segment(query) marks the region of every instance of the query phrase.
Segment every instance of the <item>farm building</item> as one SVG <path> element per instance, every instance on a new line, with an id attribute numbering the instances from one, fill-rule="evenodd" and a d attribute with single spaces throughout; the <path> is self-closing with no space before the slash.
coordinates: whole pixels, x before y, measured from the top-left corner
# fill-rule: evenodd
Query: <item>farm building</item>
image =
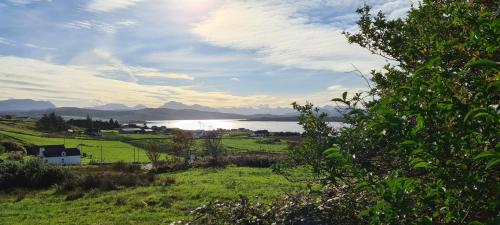
<path id="1" fill-rule="evenodd" d="M 258 130 L 254 132 L 251 136 L 260 137 L 268 136 L 271 134 L 267 131 L 269 130 Z"/>
<path id="2" fill-rule="evenodd" d="M 81 153 L 79 147 L 75 148 L 67 148 L 63 145 L 47 145 L 45 146 L 38 146 L 39 151 L 38 156 L 43 159 L 50 164 L 80 164 L 81 160 Z"/>
<path id="3" fill-rule="evenodd" d="M 88 136 L 102 136 L 102 133 L 100 129 L 91 128 L 87 128 L 86 130 L 85 128 L 84 134 Z"/>
<path id="4" fill-rule="evenodd" d="M 119 133 L 124 134 L 139 134 L 144 133 L 142 129 L 140 128 L 123 128 L 119 130 Z"/>

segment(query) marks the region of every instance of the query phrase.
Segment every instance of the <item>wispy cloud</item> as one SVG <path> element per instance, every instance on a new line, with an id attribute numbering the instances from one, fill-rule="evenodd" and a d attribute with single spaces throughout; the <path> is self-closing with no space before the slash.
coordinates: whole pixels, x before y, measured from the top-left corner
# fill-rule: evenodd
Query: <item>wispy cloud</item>
<path id="1" fill-rule="evenodd" d="M 229 1 L 213 13 L 205 20 L 195 25 L 192 32 L 203 40 L 214 45 L 236 49 L 253 50 L 257 51 L 258 59 L 264 63 L 289 66 L 303 69 L 326 70 L 341 72 L 352 70 L 352 63 L 365 72 L 375 68 L 379 68 L 387 62 L 380 57 L 373 55 L 367 50 L 356 45 L 348 43 L 341 31 L 346 30 L 356 30 L 354 22 L 359 16 L 353 13 L 354 9 L 363 5 L 359 1 L 347 0 L 340 1 L 336 0 L 294 0 L 282 1 L 270 0 L 264 1 L 258 0 L 238 1 Z M 375 11 L 382 11 L 392 18 L 403 17 L 413 3 L 409 0 L 392 0 L 388 1 L 370 0 L 365 3 L 372 5 Z M 323 8 L 340 11 L 332 15 L 322 12 Z M 347 12 L 340 12 L 342 7 L 348 8 Z"/>
<path id="2" fill-rule="evenodd" d="M 305 69 L 328 70 L 340 72 L 351 70 L 353 64 L 365 71 L 375 68 L 379 68 L 386 62 L 380 58 L 370 54 L 367 50 L 355 45 L 350 45 L 340 29 L 323 24 L 311 24 L 306 17 L 297 16 L 296 12 L 297 8 L 288 4 L 269 3 L 264 1 L 231 1 L 216 11 L 206 20 L 194 26 L 193 32 L 205 41 L 218 46 L 240 49 L 247 49 L 256 50 L 261 61 L 265 63 L 282 65 Z"/>
<path id="3" fill-rule="evenodd" d="M 191 104 L 202 103 L 207 105 L 228 107 L 249 105 L 254 106 L 267 102 L 280 105 L 288 105 L 291 99 L 280 98 L 271 96 L 239 96 L 221 92 L 201 92 L 185 87 L 146 85 L 104 78 L 99 75 L 103 71 L 69 65 L 59 65 L 33 59 L 5 56 L 0 56 L 0 68 L 9 68 L 8 72 L 0 69 L 0 98 L 12 98 L 12 93 L 16 93 L 16 98 L 28 98 L 52 100 L 63 105 L 73 104 L 84 105 L 92 105 L 96 102 L 105 103 L 117 102 L 131 105 L 141 103 L 153 106 L 158 106 L 169 100 L 179 101 Z M 77 103 L 69 99 L 78 99 Z"/>
<path id="4" fill-rule="evenodd" d="M 121 9 L 136 5 L 140 2 L 144 1 L 145 0 L 92 0 L 87 4 L 86 9 L 93 12 L 109 12 L 114 10 Z"/>
<path id="5" fill-rule="evenodd" d="M 26 5 L 31 4 L 37 2 L 45 1 L 48 2 L 52 2 L 52 0 L 6 0 L 9 2 L 14 5 Z"/>
<path id="6" fill-rule="evenodd" d="M 13 46 L 14 44 L 15 46 L 14 42 L 8 39 L 1 37 L 0 38 L 0 44 Z"/>
<path id="7" fill-rule="evenodd" d="M 81 29 L 92 30 L 100 32 L 109 33 L 114 33 L 118 30 L 122 28 L 129 27 L 136 25 L 137 22 L 132 20 L 125 20 L 112 23 L 100 22 L 101 21 L 91 20 L 77 20 L 79 21 L 74 21 L 68 22 L 63 24 L 64 27 L 72 29 Z"/>
<path id="8" fill-rule="evenodd" d="M 52 51 L 56 50 L 55 48 L 47 47 L 40 46 L 30 43 L 25 43 L 24 46 L 31 48 L 39 49 L 43 50 L 47 50 Z"/>

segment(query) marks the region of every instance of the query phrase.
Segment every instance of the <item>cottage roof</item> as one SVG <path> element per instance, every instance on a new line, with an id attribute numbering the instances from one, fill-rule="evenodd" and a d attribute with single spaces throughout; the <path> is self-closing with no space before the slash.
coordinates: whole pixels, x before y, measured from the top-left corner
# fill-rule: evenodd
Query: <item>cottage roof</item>
<path id="1" fill-rule="evenodd" d="M 41 145 L 43 146 L 38 146 L 38 148 L 44 148 L 46 150 L 59 149 L 63 149 L 64 151 L 65 147 L 64 145 Z"/>
<path id="2" fill-rule="evenodd" d="M 142 131 L 142 129 L 140 128 L 123 128 L 120 130 L 125 131 Z"/>
<path id="3" fill-rule="evenodd" d="M 64 148 L 62 149 L 49 149 L 44 151 L 43 154 L 44 157 L 54 157 L 71 156 L 76 156 L 81 155 L 80 150 L 76 148 L 70 148 L 64 149 Z"/>

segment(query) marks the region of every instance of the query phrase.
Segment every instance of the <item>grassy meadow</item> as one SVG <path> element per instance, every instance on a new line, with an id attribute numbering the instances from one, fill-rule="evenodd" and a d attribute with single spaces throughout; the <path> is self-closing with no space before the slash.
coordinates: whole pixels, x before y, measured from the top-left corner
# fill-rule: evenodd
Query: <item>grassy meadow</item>
<path id="1" fill-rule="evenodd" d="M 61 138 L 63 137 L 54 138 L 44 137 L 27 134 L 16 133 L 5 131 L 0 131 L 0 134 L 11 137 L 24 142 L 39 145 L 50 145 L 65 144 L 66 147 L 73 147 L 80 146 L 83 153 L 87 154 L 87 158 L 83 158 L 84 162 L 92 160 L 101 161 L 101 146 L 102 148 L 102 160 L 106 162 L 116 162 L 120 161 L 129 162 L 134 162 L 134 149 L 135 151 L 136 162 L 148 162 L 146 155 L 144 150 L 121 141 L 113 141 L 78 138 Z"/>
<path id="2" fill-rule="evenodd" d="M 80 146 L 82 151 L 87 157 L 82 159 L 83 163 L 87 163 L 91 161 L 116 162 L 148 162 L 144 149 L 140 148 L 146 143 L 153 142 L 167 144 L 171 143 L 171 136 L 163 134 L 121 134 L 114 130 L 109 130 L 103 131 L 103 137 L 90 137 L 78 135 L 71 135 L 64 137 L 64 134 L 48 134 L 36 130 L 34 121 L 28 120 L 8 120 L 2 119 L 0 122 L 0 139 L 4 141 L 9 141 L 18 142 L 23 144 L 46 145 L 64 144 L 68 147 L 73 147 Z M 258 143 L 261 138 L 249 137 L 243 133 L 236 136 L 225 135 L 223 139 L 223 144 L 229 154 L 243 152 L 256 152 L 279 153 L 285 153 L 288 143 L 284 140 L 271 144 L 263 143 Z M 202 154 L 203 140 L 197 139 L 194 148 L 198 154 Z M 102 159 L 101 156 L 101 147 L 102 149 Z"/>
<path id="3" fill-rule="evenodd" d="M 240 194 L 248 196 L 253 201 L 269 202 L 272 198 L 288 193 L 294 192 L 304 188 L 304 184 L 298 183 L 292 183 L 280 176 L 273 174 L 270 169 L 263 168 L 228 167 L 224 169 L 194 169 L 181 172 L 162 174 L 154 185 L 145 187 L 129 188 L 106 192 L 90 192 L 75 200 L 67 200 L 66 195 L 57 194 L 54 188 L 47 190 L 30 192 L 25 194 L 11 195 L 0 195 L 0 224 L 162 224 L 189 217 L 190 211 L 202 204 L 215 199 L 237 199 Z M 164 185 L 162 180 L 168 178 L 175 178 L 175 184 Z"/>
<path id="4" fill-rule="evenodd" d="M 238 199 L 240 194 L 249 197 L 251 201 L 268 202 L 278 196 L 304 189 L 305 183 L 290 182 L 281 176 L 274 174 L 270 168 L 228 167 L 216 169 L 206 168 L 192 169 L 176 172 L 158 174 L 154 183 L 147 186 L 132 187 L 109 191 L 95 189 L 81 192 L 77 199 L 70 198 L 70 193 L 59 193 L 57 186 L 44 190 L 16 190 L 6 193 L 0 192 L 0 224 L 162 224 L 188 218 L 190 211 L 203 204 L 218 199 Z M 103 131 L 103 137 L 90 137 L 79 135 L 65 136 L 59 133 L 46 133 L 35 130 L 35 122 L 27 120 L 0 120 L 0 141 L 16 142 L 21 144 L 46 145 L 64 144 L 68 147 L 80 146 L 86 157 L 82 158 L 83 164 L 88 164 L 93 160 L 99 163 L 102 149 L 103 162 L 149 162 L 144 149 L 139 147 L 146 143 L 153 142 L 163 144 L 172 144 L 171 136 L 163 134 L 121 134 L 116 131 Z M 287 145 L 286 139 L 271 144 L 261 143 L 262 138 L 249 137 L 245 133 L 236 135 L 224 135 L 223 144 L 229 155 L 245 152 L 285 153 Z M 203 140 L 197 139 L 194 148 L 200 155 L 203 147 Z M 75 171 L 90 167 L 83 165 L 68 167 Z M 6 159 L 8 154 L 0 154 L 0 159 Z M 168 180 L 176 180 L 173 184 L 166 182 Z"/>

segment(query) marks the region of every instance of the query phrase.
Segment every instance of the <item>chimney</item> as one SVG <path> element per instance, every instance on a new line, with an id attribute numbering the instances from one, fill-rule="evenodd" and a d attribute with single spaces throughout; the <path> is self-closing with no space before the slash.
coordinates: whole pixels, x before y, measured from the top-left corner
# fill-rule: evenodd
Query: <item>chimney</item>
<path id="1" fill-rule="evenodd" d="M 39 156 L 42 157 L 43 157 L 43 153 L 45 150 L 45 148 L 44 147 L 40 147 L 39 150 Z"/>

